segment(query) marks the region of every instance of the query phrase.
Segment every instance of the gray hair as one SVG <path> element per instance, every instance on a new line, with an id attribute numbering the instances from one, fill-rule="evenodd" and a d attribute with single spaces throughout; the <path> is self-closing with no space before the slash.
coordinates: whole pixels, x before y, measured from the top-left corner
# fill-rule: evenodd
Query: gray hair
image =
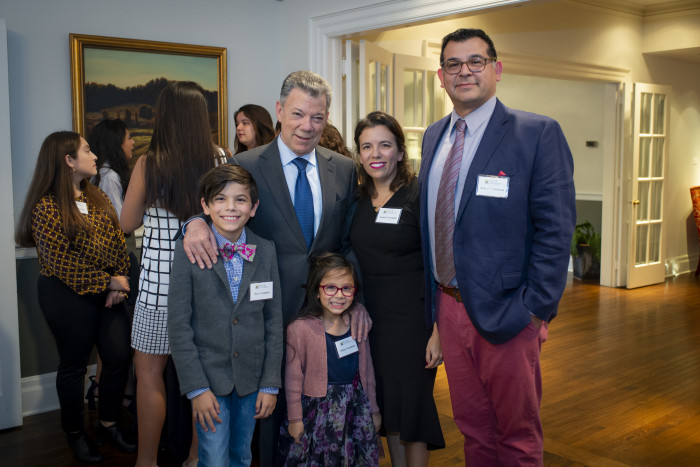
<path id="1" fill-rule="evenodd" d="M 310 71 L 303 70 L 290 73 L 285 79 L 282 86 L 280 94 L 280 103 L 284 106 L 291 91 L 296 88 L 301 90 L 310 95 L 311 97 L 316 98 L 322 95 L 326 96 L 326 111 L 328 111 L 330 106 L 332 95 L 332 90 L 330 84 L 320 75 Z"/>

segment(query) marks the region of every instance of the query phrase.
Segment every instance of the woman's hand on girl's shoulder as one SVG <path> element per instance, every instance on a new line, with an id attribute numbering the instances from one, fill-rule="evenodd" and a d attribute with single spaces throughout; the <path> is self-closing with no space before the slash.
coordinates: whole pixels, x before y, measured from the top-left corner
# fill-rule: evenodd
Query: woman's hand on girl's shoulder
<path id="1" fill-rule="evenodd" d="M 296 444 L 301 444 L 301 437 L 304 433 L 303 422 L 301 421 L 289 422 L 288 430 L 290 435 L 294 440 Z"/>
<path id="2" fill-rule="evenodd" d="M 350 311 L 350 316 L 351 336 L 359 343 L 360 343 L 367 339 L 368 334 L 372 326 L 372 321 L 364 305 L 356 301 Z M 348 324 L 346 319 L 344 315 L 344 322 Z"/>

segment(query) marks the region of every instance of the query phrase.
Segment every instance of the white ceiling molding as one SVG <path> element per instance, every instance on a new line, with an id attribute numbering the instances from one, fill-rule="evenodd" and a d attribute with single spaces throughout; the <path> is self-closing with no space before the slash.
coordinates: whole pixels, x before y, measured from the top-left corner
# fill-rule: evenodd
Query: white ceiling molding
<path id="1" fill-rule="evenodd" d="M 622 82 L 628 80 L 629 69 L 562 60 L 550 57 L 530 55 L 520 53 L 516 54 L 501 52 L 498 57 L 504 63 L 504 73 L 546 77 L 553 78 L 596 81 L 601 82 Z"/>
<path id="2" fill-rule="evenodd" d="M 637 16 L 642 17 L 647 17 L 672 13 L 686 12 L 700 9 L 700 1 L 696 0 L 688 0 L 662 1 L 646 5 L 642 1 L 610 0 L 572 0 L 573 2 Z"/>

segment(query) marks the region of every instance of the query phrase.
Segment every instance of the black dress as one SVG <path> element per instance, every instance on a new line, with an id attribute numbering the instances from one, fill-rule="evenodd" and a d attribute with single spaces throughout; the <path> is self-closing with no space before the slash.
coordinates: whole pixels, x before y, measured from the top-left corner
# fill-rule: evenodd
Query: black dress
<path id="1" fill-rule="evenodd" d="M 426 442 L 429 449 L 437 449 L 445 446 L 433 395 L 436 370 L 425 370 L 425 350 L 433 328 L 426 328 L 424 317 L 424 282 L 419 220 L 419 193 L 417 179 L 402 187 L 385 203 L 384 207 L 402 209 L 398 225 L 375 222 L 377 215 L 368 196 L 360 197 L 350 232 L 352 246 L 360 263 L 363 290 L 367 309 L 373 321 L 369 336 L 372 359 L 375 368 L 377 401 L 382 415 L 382 434 L 399 432 L 402 442 Z"/>

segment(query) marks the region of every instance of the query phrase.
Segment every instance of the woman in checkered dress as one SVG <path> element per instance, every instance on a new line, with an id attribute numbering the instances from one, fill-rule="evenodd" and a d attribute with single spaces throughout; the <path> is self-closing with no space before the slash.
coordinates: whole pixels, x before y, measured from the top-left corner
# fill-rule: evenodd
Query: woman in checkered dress
<path id="1" fill-rule="evenodd" d="M 139 422 L 139 446 L 136 467 L 155 467 L 161 431 L 165 417 L 166 407 L 165 385 L 162 377 L 170 352 L 167 335 L 167 302 L 169 279 L 176 233 L 183 221 L 201 211 L 198 194 L 198 181 L 201 176 L 216 165 L 219 152 L 212 140 L 207 107 L 203 89 L 194 82 L 173 82 L 161 92 L 156 105 L 153 135 L 147 153 L 136 162 L 122 210 L 121 225 L 125 232 L 130 232 L 144 224 L 139 290 L 132 329 L 132 346 L 135 350 L 134 360 L 137 378 L 137 414 Z M 195 440 L 187 462 L 196 460 L 196 444 Z"/>

